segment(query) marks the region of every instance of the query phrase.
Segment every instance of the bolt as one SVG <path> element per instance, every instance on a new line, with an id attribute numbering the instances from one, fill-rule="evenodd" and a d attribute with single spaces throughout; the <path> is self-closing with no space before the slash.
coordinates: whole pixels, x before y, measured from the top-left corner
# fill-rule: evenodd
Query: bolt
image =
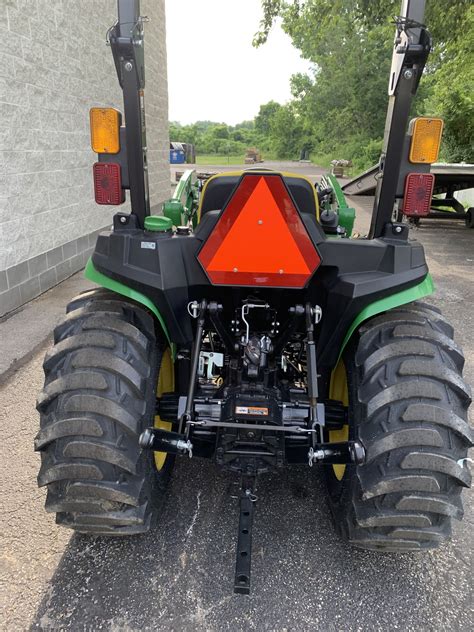
<path id="1" fill-rule="evenodd" d="M 124 64 L 124 66 L 125 70 L 129 72 L 132 71 L 133 67 L 133 64 L 129 61 Z"/>
<path id="2" fill-rule="evenodd" d="M 125 216 L 121 216 L 120 218 L 120 222 L 123 224 L 126 224 L 127 222 L 127 218 Z"/>
<path id="3" fill-rule="evenodd" d="M 263 224 L 263 220 L 261 219 L 259 219 L 258 222 L 259 225 L 262 225 Z"/>
<path id="4" fill-rule="evenodd" d="M 396 226 L 394 229 L 396 233 L 401 233 L 403 229 L 402 228 L 401 226 Z"/>
<path id="5" fill-rule="evenodd" d="M 408 70 L 405 70 L 403 75 L 406 80 L 408 80 L 412 78 L 413 76 L 413 71 L 410 69 L 406 69 Z"/>
<path id="6" fill-rule="evenodd" d="M 279 269 L 279 274 L 283 274 L 284 272 L 284 270 L 283 269 Z"/>
<path id="7" fill-rule="evenodd" d="M 238 268 L 234 267 L 233 270 L 234 273 L 238 272 Z"/>

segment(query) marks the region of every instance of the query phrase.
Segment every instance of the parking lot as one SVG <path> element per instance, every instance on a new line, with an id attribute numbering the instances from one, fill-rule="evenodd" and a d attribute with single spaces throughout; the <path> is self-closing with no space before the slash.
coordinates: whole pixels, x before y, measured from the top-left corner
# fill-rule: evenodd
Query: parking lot
<path id="1" fill-rule="evenodd" d="M 438 550 L 424 554 L 379 554 L 353 549 L 338 539 L 331 524 L 321 472 L 316 468 L 300 467 L 260 478 L 254 529 L 254 548 L 251 597 L 232 594 L 238 512 L 233 475 L 221 472 L 211 462 L 182 458 L 177 462 L 167 502 L 157 528 L 149 534 L 132 539 L 86 538 L 55 526 L 54 516 L 43 511 L 45 490 L 35 487 L 39 456 L 32 451 L 38 423 L 34 400 L 42 385 L 42 360 L 48 340 L 0 386 L 0 451 L 2 477 L 0 501 L 1 566 L 0 573 L 0 630 L 37 630 L 307 630 L 473 630 L 473 581 L 474 505 L 472 492 L 464 493 L 465 521 L 455 524 L 452 542 Z M 466 358 L 465 379 L 474 384 L 474 285 L 474 233 L 459 222 L 427 221 L 412 230 L 412 236 L 424 244 L 437 291 L 431 300 L 454 324 L 457 342 L 463 346 Z M 367 231 L 371 199 L 353 199 L 359 210 L 357 230 L 363 234 Z M 307 175 L 318 176 L 323 171 L 310 165 L 299 168 Z M 20 345 L 28 338 L 28 323 L 16 335 Z M 63 295 L 52 289 L 49 300 L 67 302 Z"/>

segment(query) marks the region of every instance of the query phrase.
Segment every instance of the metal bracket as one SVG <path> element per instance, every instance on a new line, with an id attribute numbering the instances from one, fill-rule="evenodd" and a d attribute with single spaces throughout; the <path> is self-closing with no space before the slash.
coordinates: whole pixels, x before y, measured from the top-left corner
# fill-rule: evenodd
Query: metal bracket
<path id="1" fill-rule="evenodd" d="M 197 384 L 198 376 L 199 363 L 205 320 L 205 315 L 207 308 L 207 304 L 206 300 L 202 300 L 199 306 L 195 339 L 193 344 L 191 358 L 190 377 L 185 409 L 180 421 L 179 429 L 181 433 L 184 428 L 189 429 L 187 422 L 192 419 L 192 414 L 194 401 L 194 397 Z"/>
<path id="2" fill-rule="evenodd" d="M 236 560 L 234 586 L 234 593 L 249 595 L 250 591 L 251 565 L 252 541 L 252 532 L 255 503 L 258 497 L 254 495 L 255 483 L 255 477 L 244 476 L 242 480 L 240 498 L 239 527 L 236 551 Z"/>
<path id="3" fill-rule="evenodd" d="M 308 464 L 311 468 L 314 463 L 337 464 L 355 464 L 360 465 L 364 463 L 366 458 L 366 452 L 364 447 L 359 441 L 350 441 L 348 442 L 332 443 L 318 444 L 315 448 L 311 447 L 308 453 Z"/>
<path id="4" fill-rule="evenodd" d="M 139 438 L 139 444 L 142 449 L 164 452 L 172 454 L 187 454 L 191 458 L 193 454 L 193 444 L 182 434 L 157 428 L 146 428 L 141 434 Z"/>
<path id="5" fill-rule="evenodd" d="M 241 312 L 241 316 L 242 320 L 245 324 L 246 330 L 245 336 L 243 341 L 245 344 L 249 342 L 250 333 L 250 325 L 246 318 L 249 313 L 250 309 L 263 308 L 268 309 L 269 305 L 266 303 L 262 304 L 250 303 L 247 302 L 242 305 Z"/>
<path id="6" fill-rule="evenodd" d="M 323 427 L 324 421 L 319 419 L 317 403 L 318 397 L 318 380 L 316 350 L 316 343 L 314 333 L 314 323 L 318 323 L 322 315 L 322 309 L 318 306 L 313 307 L 309 302 L 305 305 L 306 319 L 306 332 L 307 336 L 306 341 L 307 370 L 308 384 L 308 393 L 310 408 L 310 424 L 312 429 L 319 428 L 319 441 L 323 442 Z"/>
<path id="7" fill-rule="evenodd" d="M 381 237 L 386 225 L 391 223 L 395 204 L 400 173 L 405 149 L 406 130 L 413 96 L 416 92 L 431 46 L 431 39 L 427 30 L 423 27 L 425 0 L 404 0 L 401 15 L 396 20 L 396 30 L 388 90 L 389 99 L 382 152 L 384 156 L 384 165 L 377 186 L 369 235 L 370 239 Z"/>
<path id="8" fill-rule="evenodd" d="M 121 134 L 121 146 L 127 149 L 120 153 L 127 158 L 128 178 L 128 186 L 130 190 L 131 210 L 137 218 L 138 227 L 143 228 L 145 219 L 150 212 L 146 133 L 144 94 L 145 85 L 143 20 L 140 16 L 140 0 L 118 0 L 118 21 L 109 30 L 107 36 L 112 52 L 119 82 L 123 92 L 124 110 L 126 124 L 124 130 Z"/>

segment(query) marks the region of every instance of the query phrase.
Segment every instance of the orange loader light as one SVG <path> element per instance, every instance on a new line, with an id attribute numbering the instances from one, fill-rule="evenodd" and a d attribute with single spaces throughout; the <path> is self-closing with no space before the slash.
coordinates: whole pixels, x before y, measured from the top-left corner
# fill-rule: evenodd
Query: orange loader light
<path id="1" fill-rule="evenodd" d="M 312 276 L 321 260 L 290 195 L 280 175 L 248 174 L 243 175 L 232 196 L 223 210 L 214 228 L 198 254 L 198 258 L 211 283 L 215 285 L 303 288 Z"/>
<path id="2" fill-rule="evenodd" d="M 117 110 L 113 108 L 99 108 L 95 107 L 90 109 L 90 118 L 91 146 L 94 152 L 101 154 L 117 154 L 120 150 L 120 137 L 121 113 Z"/>
<path id="3" fill-rule="evenodd" d="M 410 124 L 412 135 L 409 158 L 411 163 L 425 163 L 430 164 L 436 161 L 438 158 L 443 128 L 443 120 L 440 118 L 419 117 L 412 120 Z"/>

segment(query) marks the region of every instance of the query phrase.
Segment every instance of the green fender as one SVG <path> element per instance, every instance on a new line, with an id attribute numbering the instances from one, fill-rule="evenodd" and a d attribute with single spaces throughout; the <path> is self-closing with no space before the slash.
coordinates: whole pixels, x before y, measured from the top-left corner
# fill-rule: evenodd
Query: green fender
<path id="1" fill-rule="evenodd" d="M 400 306 L 423 298 L 433 293 L 435 288 L 431 275 L 429 273 L 422 282 L 415 286 L 378 300 L 364 308 L 358 315 L 352 323 L 344 338 L 338 358 L 339 360 L 354 331 L 358 328 L 360 324 L 376 315 Z"/>
<path id="2" fill-rule="evenodd" d="M 354 320 L 348 330 L 344 339 L 338 356 L 339 360 L 353 333 L 363 322 L 378 314 L 425 297 L 433 293 L 435 289 L 432 278 L 429 273 L 422 282 L 415 286 L 378 300 L 364 308 Z M 155 315 L 169 343 L 174 360 L 175 354 L 175 345 L 171 342 L 168 331 L 162 316 L 155 305 L 148 297 L 116 280 L 110 278 L 96 270 L 90 258 L 85 268 L 84 277 L 105 288 L 122 295 L 134 301 L 143 305 Z"/>
<path id="3" fill-rule="evenodd" d="M 137 291 L 103 274 L 96 269 L 90 257 L 85 268 L 84 277 L 102 287 L 103 287 L 143 305 L 155 315 L 169 343 L 173 359 L 175 359 L 175 345 L 171 342 L 169 334 L 163 318 L 155 305 L 148 297 Z"/>

